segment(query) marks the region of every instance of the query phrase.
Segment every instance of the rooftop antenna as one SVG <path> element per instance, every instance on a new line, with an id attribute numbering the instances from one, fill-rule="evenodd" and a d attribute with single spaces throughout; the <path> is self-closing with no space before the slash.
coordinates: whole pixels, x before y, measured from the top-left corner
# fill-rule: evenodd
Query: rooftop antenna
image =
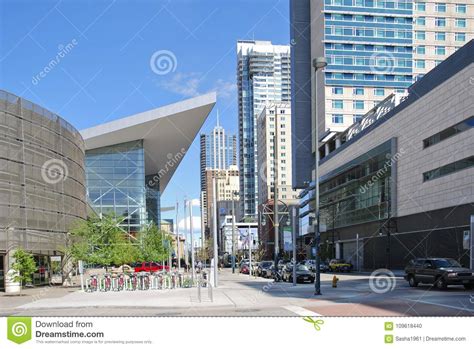
<path id="1" fill-rule="evenodd" d="M 219 128 L 219 109 L 217 109 L 217 128 Z"/>

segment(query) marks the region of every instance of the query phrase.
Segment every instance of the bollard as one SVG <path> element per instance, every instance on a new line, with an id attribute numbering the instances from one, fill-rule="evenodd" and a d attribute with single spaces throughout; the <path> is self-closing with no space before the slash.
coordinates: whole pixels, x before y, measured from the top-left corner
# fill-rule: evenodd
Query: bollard
<path id="1" fill-rule="evenodd" d="M 197 286 L 198 290 L 198 300 L 201 304 L 201 284 L 198 280 L 198 288 Z"/>

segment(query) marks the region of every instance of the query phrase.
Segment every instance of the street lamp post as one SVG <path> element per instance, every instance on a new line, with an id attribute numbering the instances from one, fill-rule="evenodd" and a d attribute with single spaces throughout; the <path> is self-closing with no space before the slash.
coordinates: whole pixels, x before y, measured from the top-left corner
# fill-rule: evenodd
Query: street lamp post
<path id="1" fill-rule="evenodd" d="M 313 60 L 312 64 L 314 69 L 314 102 L 313 106 L 314 120 L 314 129 L 315 133 L 314 137 L 315 155 L 315 219 L 314 223 L 316 252 L 316 266 L 315 289 L 315 295 L 321 295 L 320 265 L 321 264 L 320 249 L 320 241 L 321 239 L 320 230 L 319 183 L 319 135 L 318 114 L 317 91 L 317 84 L 318 70 L 324 69 L 327 65 L 327 61 L 325 57 L 318 57 Z"/>
<path id="2" fill-rule="evenodd" d="M 278 160 L 278 137 L 277 135 L 279 131 L 278 128 L 278 121 L 277 106 L 275 103 L 275 128 L 273 145 L 274 147 L 274 153 L 273 164 L 274 170 L 273 187 L 274 193 L 273 197 L 274 209 L 274 223 L 273 221 L 274 229 L 274 244 L 274 259 L 275 277 L 277 277 L 278 270 L 279 248 L 279 216 L 278 199 L 279 201 L 278 192 L 278 169 L 279 165 Z"/>
<path id="3" fill-rule="evenodd" d="M 194 235 L 193 226 L 192 205 L 193 204 L 192 199 L 188 201 L 189 208 L 190 228 L 191 251 L 192 274 L 192 279 L 193 283 L 196 277 L 195 272 L 194 244 L 194 240 L 193 235 Z"/>
<path id="4" fill-rule="evenodd" d="M 232 251 L 231 259 L 232 265 L 232 273 L 235 273 L 235 227 L 235 203 L 234 198 L 236 194 L 234 191 L 232 194 Z"/>
<path id="5" fill-rule="evenodd" d="M 218 260 L 217 235 L 217 215 L 218 213 L 216 199 L 217 193 L 216 178 L 217 177 L 213 176 L 212 181 L 214 193 L 213 198 L 213 211 L 212 209 L 213 215 L 213 249 L 214 263 L 213 267 L 214 271 L 214 287 L 218 287 L 218 270 L 217 266 Z"/>
<path id="6" fill-rule="evenodd" d="M 293 206 L 292 209 L 292 243 L 293 261 L 292 276 L 293 286 L 296 286 L 297 279 L 296 278 L 296 228 L 297 210 L 295 206 Z"/>
<path id="7" fill-rule="evenodd" d="M 181 263 L 180 258 L 181 260 L 180 249 L 180 242 L 178 222 L 179 210 L 179 205 L 177 200 L 176 205 L 176 221 L 175 225 L 176 229 L 175 230 L 176 235 L 177 257 L 177 264 L 178 272 L 179 272 L 181 267 Z"/>

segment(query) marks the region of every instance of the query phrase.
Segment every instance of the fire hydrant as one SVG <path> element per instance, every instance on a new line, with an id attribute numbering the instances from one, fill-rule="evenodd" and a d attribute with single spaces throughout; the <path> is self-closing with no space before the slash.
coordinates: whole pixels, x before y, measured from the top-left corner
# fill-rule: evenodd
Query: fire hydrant
<path id="1" fill-rule="evenodd" d="M 333 288 L 337 288 L 337 282 L 340 280 L 335 276 L 337 275 L 334 275 L 332 281 L 332 286 Z"/>

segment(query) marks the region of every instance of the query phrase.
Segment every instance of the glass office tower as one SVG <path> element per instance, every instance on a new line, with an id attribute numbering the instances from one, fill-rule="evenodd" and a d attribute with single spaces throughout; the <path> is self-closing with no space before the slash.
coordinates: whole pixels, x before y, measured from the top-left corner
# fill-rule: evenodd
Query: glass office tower
<path id="1" fill-rule="evenodd" d="M 160 221 L 159 200 L 159 182 L 154 180 L 154 176 L 145 176 L 145 166 L 143 140 L 129 142 L 86 151 L 86 173 L 88 194 L 91 204 L 98 214 L 114 214 L 119 217 L 124 217 L 123 226 L 130 233 L 138 232 L 147 221 L 154 221 L 158 226 Z"/>
<path id="2" fill-rule="evenodd" d="M 257 117 L 268 102 L 290 102 L 291 95 L 290 58 L 290 45 L 274 45 L 270 42 L 266 41 L 240 40 L 237 44 L 237 76 L 239 111 L 239 158 L 241 214 L 247 218 L 256 218 L 258 210 L 258 176 L 259 172 L 257 158 Z"/>

